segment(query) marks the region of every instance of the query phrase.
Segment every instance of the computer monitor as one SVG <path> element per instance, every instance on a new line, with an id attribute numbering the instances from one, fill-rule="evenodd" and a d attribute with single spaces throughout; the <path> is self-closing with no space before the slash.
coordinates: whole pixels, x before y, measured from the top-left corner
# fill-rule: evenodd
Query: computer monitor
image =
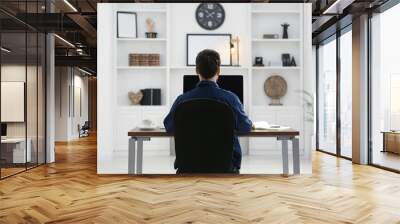
<path id="1" fill-rule="evenodd" d="M 219 76 L 218 82 L 217 82 L 220 87 L 221 88 L 232 92 L 237 95 L 241 102 L 243 103 L 243 76 L 237 75 L 223 75 Z M 196 75 L 184 75 L 183 86 L 184 93 L 191 90 L 196 87 L 196 86 L 199 81 L 199 77 Z"/>
<path id="2" fill-rule="evenodd" d="M 3 123 L 1 123 L 1 136 L 3 137 L 7 136 L 7 124 Z"/>

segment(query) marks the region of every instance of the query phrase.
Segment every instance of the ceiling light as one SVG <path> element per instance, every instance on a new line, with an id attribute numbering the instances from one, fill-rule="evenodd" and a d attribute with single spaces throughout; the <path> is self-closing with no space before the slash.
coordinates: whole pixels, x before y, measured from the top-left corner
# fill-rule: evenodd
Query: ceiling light
<path id="1" fill-rule="evenodd" d="M 78 71 L 79 70 L 84 73 L 90 76 L 91 76 L 93 75 L 89 72 L 78 67 Z"/>
<path id="2" fill-rule="evenodd" d="M 56 34 L 53 35 L 58 38 L 58 39 L 62 41 L 66 44 L 73 48 L 75 48 L 75 45 L 74 45 L 70 42 L 60 36 Z"/>
<path id="3" fill-rule="evenodd" d="M 68 5 L 73 11 L 78 12 L 78 11 L 68 0 L 64 0 L 64 3 Z"/>
<path id="4" fill-rule="evenodd" d="M 326 9 L 324 11 L 322 14 L 339 14 L 343 13 L 343 9 L 350 5 L 350 4 L 354 2 L 354 0 L 337 0 Z"/>
<path id="5" fill-rule="evenodd" d="M 4 47 L 1 47 L 1 51 L 3 51 L 7 53 L 10 53 L 12 51 Z"/>

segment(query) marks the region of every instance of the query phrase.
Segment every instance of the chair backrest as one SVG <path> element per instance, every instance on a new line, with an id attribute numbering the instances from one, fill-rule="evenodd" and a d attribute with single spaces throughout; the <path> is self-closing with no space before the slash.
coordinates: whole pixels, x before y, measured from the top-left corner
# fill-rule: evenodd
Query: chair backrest
<path id="1" fill-rule="evenodd" d="M 90 129 L 90 125 L 89 121 L 85 121 L 84 126 L 83 124 L 82 129 Z"/>
<path id="2" fill-rule="evenodd" d="M 177 108 L 175 113 L 174 120 L 175 131 L 174 134 L 175 141 L 176 161 L 175 165 L 178 169 L 178 173 L 232 173 L 233 138 L 234 140 L 234 115 L 230 106 L 219 101 L 207 99 L 196 99 L 181 103 Z"/>

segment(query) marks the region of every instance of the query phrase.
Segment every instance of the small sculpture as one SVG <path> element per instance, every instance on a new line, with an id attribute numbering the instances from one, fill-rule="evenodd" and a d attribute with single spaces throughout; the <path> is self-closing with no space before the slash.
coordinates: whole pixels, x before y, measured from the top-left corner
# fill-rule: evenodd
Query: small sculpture
<path id="1" fill-rule="evenodd" d="M 154 32 L 155 28 L 155 24 L 154 20 L 150 19 L 152 18 L 147 18 L 146 21 L 147 32 L 144 34 L 146 34 L 146 38 L 157 38 L 157 32 Z"/>
<path id="2" fill-rule="evenodd" d="M 253 66 L 260 66 L 260 67 L 264 66 L 263 61 L 263 57 L 255 57 L 255 62 Z"/>
<path id="3" fill-rule="evenodd" d="M 283 28 L 283 33 L 282 38 L 284 39 L 288 39 L 288 27 L 291 26 L 287 23 L 282 24 L 281 25 Z"/>
<path id="4" fill-rule="evenodd" d="M 143 93 L 139 90 L 138 92 L 134 92 L 132 91 L 128 92 L 128 97 L 131 102 L 132 105 L 139 105 L 143 97 Z"/>
<path id="5" fill-rule="evenodd" d="M 268 105 L 275 106 L 280 106 L 283 104 L 280 102 L 280 98 L 286 95 L 287 91 L 287 84 L 284 78 L 278 75 L 272 75 L 265 81 L 264 86 L 264 90 L 267 96 L 271 98 L 271 103 Z"/>
<path id="6" fill-rule="evenodd" d="M 290 66 L 292 66 L 296 67 L 297 65 L 294 57 L 292 57 L 291 61 Z"/>

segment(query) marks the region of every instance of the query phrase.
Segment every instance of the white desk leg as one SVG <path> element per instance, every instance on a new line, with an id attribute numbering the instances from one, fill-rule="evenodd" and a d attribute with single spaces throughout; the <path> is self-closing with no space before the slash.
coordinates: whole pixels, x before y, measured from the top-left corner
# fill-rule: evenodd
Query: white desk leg
<path id="1" fill-rule="evenodd" d="M 131 137 L 129 140 L 128 160 L 128 174 L 135 174 L 136 152 L 136 139 L 135 137 Z"/>
<path id="2" fill-rule="evenodd" d="M 137 147 L 137 174 L 142 174 L 143 160 L 143 140 L 142 138 L 138 138 Z"/>
<path id="3" fill-rule="evenodd" d="M 293 138 L 292 141 L 293 159 L 293 171 L 294 175 L 296 175 L 300 174 L 300 160 L 299 143 L 299 139 L 297 138 Z"/>
<path id="4" fill-rule="evenodd" d="M 282 159 L 283 173 L 284 175 L 288 175 L 289 173 L 288 155 L 288 141 L 289 140 L 285 139 L 280 140 L 282 141 Z"/>
<path id="5" fill-rule="evenodd" d="M 175 143 L 174 138 L 170 138 L 170 156 L 175 156 L 176 155 L 175 150 Z"/>

